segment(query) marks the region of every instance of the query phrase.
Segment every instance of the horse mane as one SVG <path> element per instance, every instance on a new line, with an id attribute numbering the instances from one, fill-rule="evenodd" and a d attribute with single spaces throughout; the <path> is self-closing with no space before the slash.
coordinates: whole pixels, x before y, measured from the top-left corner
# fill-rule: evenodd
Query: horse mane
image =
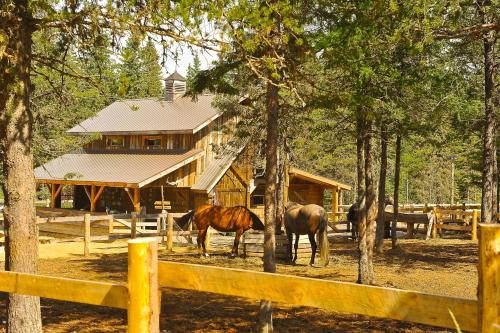
<path id="1" fill-rule="evenodd" d="M 285 210 L 288 210 L 298 206 L 303 206 L 300 204 L 292 201 L 288 201 L 286 205 Z"/>

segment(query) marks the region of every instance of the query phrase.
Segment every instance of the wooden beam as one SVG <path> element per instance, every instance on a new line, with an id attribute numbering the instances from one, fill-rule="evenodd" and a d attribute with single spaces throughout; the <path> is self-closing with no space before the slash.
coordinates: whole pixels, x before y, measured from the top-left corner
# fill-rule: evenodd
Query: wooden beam
<path id="1" fill-rule="evenodd" d="M 124 189 L 128 196 L 133 206 L 134 203 L 134 200 L 130 192 L 130 189 L 128 188 L 126 188 Z"/>
<path id="2" fill-rule="evenodd" d="M 240 182 L 245 188 L 249 185 L 247 180 L 241 174 L 237 168 L 236 169 L 232 163 L 230 167 L 231 168 L 229 168 Z"/>
<path id="3" fill-rule="evenodd" d="M 123 285 L 110 283 L 87 281 L 63 278 L 19 273 L 6 271 L 0 273 L 0 291 L 8 293 L 36 296 L 58 300 L 97 305 L 123 309 L 127 309 L 128 294 L 127 287 Z"/>
<path id="4" fill-rule="evenodd" d="M 159 261 L 159 287 L 166 288 L 179 288 L 249 298 L 258 300 L 263 299 L 275 302 L 301 306 L 310 306 L 338 312 L 358 314 L 376 317 L 393 319 L 449 328 L 456 328 L 449 312 L 452 312 L 462 330 L 477 331 L 477 300 L 432 295 L 419 292 L 363 285 L 352 283 L 331 281 L 278 274 L 274 274 L 216 267 Z M 498 302 L 500 297 L 496 294 L 491 296 Z M 290 293 L 291 289 L 300 292 Z M 498 307 L 491 311 L 499 311 Z M 498 273 L 497 268 L 494 274 Z"/>
<path id="5" fill-rule="evenodd" d="M 84 190 L 90 202 L 91 198 L 91 195 L 89 190 L 86 185 L 83 185 Z"/>
<path id="6" fill-rule="evenodd" d="M 331 190 L 331 197 L 332 203 L 331 201 L 333 217 L 334 222 L 337 222 L 338 218 L 337 217 L 338 208 L 339 204 L 339 191 L 337 187 L 333 187 Z"/>
<path id="7" fill-rule="evenodd" d="M 138 188 L 134 188 L 134 192 L 133 201 L 134 211 L 138 213 L 140 213 L 141 209 L 140 204 L 140 189 Z"/>
<path id="8" fill-rule="evenodd" d="M 56 203 L 56 199 L 59 194 L 60 193 L 62 188 L 62 184 L 52 184 L 51 188 L 50 186 L 51 194 L 51 202 L 50 204 L 51 208 L 55 208 Z"/>
<path id="9" fill-rule="evenodd" d="M 100 186 L 98 191 L 95 196 L 94 199 L 95 202 L 93 203 L 97 203 L 97 202 L 99 198 L 103 192 L 105 188 L 105 186 Z"/>
<path id="10" fill-rule="evenodd" d="M 90 202 L 90 211 L 93 212 L 95 211 L 95 205 L 96 201 L 95 199 L 96 191 L 96 187 L 95 185 L 91 185 Z"/>

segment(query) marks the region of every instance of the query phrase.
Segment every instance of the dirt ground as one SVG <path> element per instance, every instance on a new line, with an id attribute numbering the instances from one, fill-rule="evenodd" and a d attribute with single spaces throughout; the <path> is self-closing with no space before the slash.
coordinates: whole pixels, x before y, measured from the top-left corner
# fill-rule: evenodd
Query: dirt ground
<path id="1" fill-rule="evenodd" d="M 384 254 L 375 258 L 375 270 L 378 285 L 445 295 L 472 298 L 476 296 L 477 274 L 477 243 L 468 240 L 439 239 L 430 241 L 416 240 L 400 240 L 400 249 L 392 252 L 388 247 Z M 253 332 L 258 308 L 256 301 L 213 294 L 167 289 L 162 293 L 161 332 Z M 119 241 L 99 241 L 92 243 L 93 256 L 86 258 L 82 257 L 83 244 L 79 242 L 40 245 L 40 274 L 93 280 L 125 282 L 126 278 L 126 242 Z M 276 304 L 274 311 L 274 324 L 276 332 L 449 332 L 442 329 L 389 320 L 376 319 L 362 316 L 341 314 L 303 307 L 290 307 L 284 304 Z M 44 332 L 126 332 L 126 311 L 101 307 L 42 299 Z M 277 264 L 277 271 L 281 273 L 341 281 L 355 282 L 357 274 L 357 253 L 354 243 L 332 243 L 330 265 L 326 267 L 308 267 L 308 257 L 300 258 L 296 267 L 282 262 Z M 167 255 L 163 249 L 160 254 L 161 260 L 166 260 L 256 270 L 261 270 L 261 258 L 229 259 L 226 253 L 218 251 L 209 258 L 200 258 L 192 252 L 177 248 L 175 254 Z M 5 298 L 2 294 L 0 298 L 0 332 L 5 332 Z M 0 254 L 0 262 L 4 256 Z"/>

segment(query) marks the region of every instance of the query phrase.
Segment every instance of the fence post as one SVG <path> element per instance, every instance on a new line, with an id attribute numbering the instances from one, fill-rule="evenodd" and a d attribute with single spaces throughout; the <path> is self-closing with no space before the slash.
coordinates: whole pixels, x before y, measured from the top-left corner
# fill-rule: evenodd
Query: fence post
<path id="1" fill-rule="evenodd" d="M 478 218 L 478 211 L 474 209 L 473 211 L 472 220 L 472 224 L 471 222 L 472 228 L 471 238 L 474 242 L 475 241 L 477 240 L 477 236 Z"/>
<path id="2" fill-rule="evenodd" d="M 439 222 L 438 210 L 437 207 L 435 207 L 433 208 L 434 214 L 434 222 L 432 226 L 432 233 L 431 235 L 433 239 L 437 237 L 437 225 Z"/>
<path id="3" fill-rule="evenodd" d="M 109 238 L 111 238 L 111 235 L 114 231 L 114 220 L 112 215 L 110 215 L 110 217 L 108 221 L 108 228 Z"/>
<path id="4" fill-rule="evenodd" d="M 136 212 L 132 212 L 131 215 L 131 237 L 132 239 L 136 238 L 137 226 L 137 214 Z"/>
<path id="5" fill-rule="evenodd" d="M 172 252 L 173 244 L 173 222 L 174 224 L 173 216 L 170 212 L 167 216 L 167 250 L 168 252 Z"/>
<path id="6" fill-rule="evenodd" d="M 480 224 L 479 251 L 478 286 L 478 331 L 482 333 L 497 332 L 500 324 L 500 224 Z"/>
<path id="7" fill-rule="evenodd" d="M 84 256 L 86 256 L 86 257 L 90 255 L 90 239 L 91 235 L 90 228 L 90 214 L 86 213 L 88 214 L 84 214 Z"/>
<path id="8" fill-rule="evenodd" d="M 161 215 L 161 244 L 165 244 L 165 239 L 167 226 L 166 221 L 167 212 L 166 210 L 162 210 Z"/>
<path id="9" fill-rule="evenodd" d="M 128 289 L 129 293 L 128 316 L 128 333 L 159 333 L 159 316 L 158 273 L 158 256 L 157 258 L 158 246 L 157 239 L 149 237 L 130 240 L 128 242 Z"/>

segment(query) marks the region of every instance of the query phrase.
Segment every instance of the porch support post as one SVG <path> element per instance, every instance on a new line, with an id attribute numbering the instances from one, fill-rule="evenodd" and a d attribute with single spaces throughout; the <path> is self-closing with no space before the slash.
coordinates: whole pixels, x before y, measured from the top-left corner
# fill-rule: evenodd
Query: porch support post
<path id="1" fill-rule="evenodd" d="M 90 211 L 93 212 L 95 211 L 95 207 L 96 187 L 95 185 L 91 185 L 90 205 Z"/>
<path id="2" fill-rule="evenodd" d="M 332 204 L 331 202 L 332 207 L 333 221 L 336 222 L 338 221 L 337 212 L 338 214 L 339 202 L 339 192 L 338 187 L 334 187 L 331 189 L 332 197 Z"/>
<path id="3" fill-rule="evenodd" d="M 140 205 L 140 188 L 134 188 L 133 201 L 134 210 L 135 212 L 140 213 L 141 208 Z"/>

